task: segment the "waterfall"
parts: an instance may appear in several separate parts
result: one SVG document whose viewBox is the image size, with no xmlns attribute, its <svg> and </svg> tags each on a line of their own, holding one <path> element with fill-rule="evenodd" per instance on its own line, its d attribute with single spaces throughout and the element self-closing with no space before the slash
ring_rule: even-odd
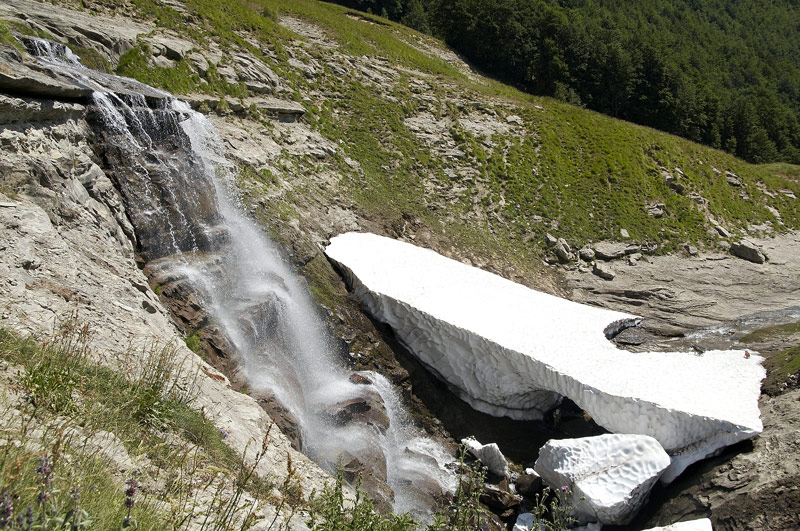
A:
<svg viewBox="0 0 800 531">
<path fill-rule="evenodd" d="M 27 45 L 43 64 L 93 90 L 94 128 L 136 231 L 139 254 L 165 277 L 185 281 L 226 343 L 230 345 L 252 394 L 272 394 L 295 420 L 301 433 L 302 451 L 332 472 L 339 463 L 350 463 L 376 481 L 364 484 L 379 504 L 426 519 L 435 502 L 431 493 L 452 490 L 454 480 L 444 465 L 452 460 L 442 446 L 423 435 L 412 425 L 393 386 L 382 375 L 368 371 L 353 373 L 338 361 L 324 322 L 303 283 L 284 260 L 276 246 L 245 214 L 233 180 L 232 165 L 226 160 L 216 130 L 206 118 L 170 95 L 132 80 L 85 69 L 68 47 L 33 38 Z"/>
</svg>

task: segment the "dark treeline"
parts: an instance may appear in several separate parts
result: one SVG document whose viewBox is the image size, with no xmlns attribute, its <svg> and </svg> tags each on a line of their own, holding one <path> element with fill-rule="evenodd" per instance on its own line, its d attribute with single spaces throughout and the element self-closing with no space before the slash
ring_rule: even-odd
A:
<svg viewBox="0 0 800 531">
<path fill-rule="evenodd" d="M 637 1 L 607 0 L 337 0 L 343 5 L 378 14 L 441 37 L 480 69 L 531 93 L 549 96 L 726 150 L 752 162 L 786 161 L 800 164 L 800 8 L 798 0 L 643 0 Z"/>
</svg>

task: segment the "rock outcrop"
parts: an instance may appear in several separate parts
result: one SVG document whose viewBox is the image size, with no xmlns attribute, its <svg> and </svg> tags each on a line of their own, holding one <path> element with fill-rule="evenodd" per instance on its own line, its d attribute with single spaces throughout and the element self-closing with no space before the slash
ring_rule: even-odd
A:
<svg viewBox="0 0 800 531">
<path fill-rule="evenodd" d="M 745 357 L 741 351 L 709 351 L 700 356 L 683 352 L 635 354 L 617 349 L 606 338 L 637 322 L 634 316 L 585 306 L 540 293 L 409 244 L 369 234 L 350 233 L 333 238 L 326 252 L 370 313 L 390 325 L 410 351 L 479 411 L 519 418 L 539 418 L 565 395 L 590 414 L 597 423 L 614 432 L 648 435 L 656 438 L 673 458 L 664 480 L 672 481 L 686 466 L 728 445 L 757 435 L 762 429 L 757 401 L 764 372 L 758 356 Z"/>
<path fill-rule="evenodd" d="M 260 447 L 268 432 L 267 451 L 256 467 L 257 474 L 281 481 L 286 474 L 286 455 L 290 455 L 298 476 L 306 486 L 320 488 L 326 475 L 317 465 L 295 450 L 278 430 L 269 431 L 270 419 L 254 399 L 231 388 L 227 379 L 187 348 L 166 309 L 135 262 L 127 210 L 92 147 L 92 134 L 85 119 L 86 107 L 76 104 L 64 104 L 47 100 L 1 96 L 2 106 L 26 121 L 4 122 L 0 134 L 3 155 L 0 159 L 0 272 L 4 280 L 0 285 L 0 325 L 26 335 L 47 336 L 55 324 L 74 315 L 94 331 L 91 348 L 97 355 L 97 362 L 121 371 L 129 371 L 133 360 L 143 349 L 172 344 L 187 390 L 196 385 L 193 404 L 227 434 L 226 442 L 250 464 L 256 464 L 253 448 Z M 275 509 L 262 505 L 258 512 L 271 520 Z M 289 526 L 300 530 L 305 526 L 297 517 Z"/>
<path fill-rule="evenodd" d="M 754 242 L 745 239 L 735 243 L 731 244 L 730 251 L 733 255 L 751 262 L 758 264 L 762 264 L 766 262 L 767 258 L 765 254 L 761 250 Z"/>
</svg>

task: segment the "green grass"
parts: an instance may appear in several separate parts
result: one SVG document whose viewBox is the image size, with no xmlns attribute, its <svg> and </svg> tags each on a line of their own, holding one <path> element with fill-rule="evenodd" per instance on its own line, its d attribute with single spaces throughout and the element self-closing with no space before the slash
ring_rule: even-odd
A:
<svg viewBox="0 0 800 531">
<path fill-rule="evenodd" d="M 768 327 L 756 330 L 742 337 L 739 341 L 742 343 L 757 343 L 775 336 L 787 336 L 795 334 L 800 334 L 800 322 L 796 323 L 790 323 Z"/>
<path fill-rule="evenodd" d="M 800 369 L 800 346 L 796 346 L 784 352 L 783 355 L 784 363 L 779 367 L 779 371 L 786 376 L 797 373 Z"/>
<path fill-rule="evenodd" d="M 19 51 L 23 51 L 24 47 L 14 38 L 8 25 L 4 20 L 0 19 L 0 44 L 9 45 L 15 48 Z"/>
<path fill-rule="evenodd" d="M 180 373 L 173 348 L 153 349 L 135 356 L 124 374 L 99 364 L 90 356 L 91 331 L 68 320 L 53 338 L 45 341 L 22 337 L 0 328 L 0 358 L 22 369 L 18 383 L 24 401 L 22 411 L 29 418 L 18 427 L 3 423 L 5 434 L 1 439 L 24 442 L 42 429 L 32 430 L 29 426 L 51 426 L 36 444 L 53 462 L 53 486 L 58 488 L 51 508 L 34 506 L 43 515 L 63 518 L 75 503 L 67 494 L 75 487 L 81 492 L 80 505 L 95 527 L 101 529 L 119 528 L 126 513 L 121 479 L 114 481 L 113 464 L 93 452 L 86 453 L 66 428 L 75 427 L 85 438 L 96 432 L 112 432 L 132 456 L 144 456 L 168 476 L 164 489 L 155 499 L 136 501 L 132 515 L 141 529 L 180 528 L 187 523 L 184 510 L 175 510 L 174 502 L 187 511 L 192 490 L 197 488 L 197 470 L 210 466 L 223 475 L 211 504 L 208 522 L 225 526 L 247 517 L 248 504 L 243 504 L 241 496 L 245 489 L 259 500 L 271 497 L 275 484 L 254 474 L 255 465 L 245 465 L 242 458 L 225 443 L 225 436 L 202 412 L 191 408 L 193 382 L 191 376 Z M 42 488 L 34 466 L 42 452 L 29 451 L 30 444 L 12 445 L 0 445 L 0 492 L 19 497 L 18 507 L 26 507 Z M 227 497 L 222 490 L 227 484 L 235 494 Z M 266 446 L 257 451 L 256 465 L 266 450 Z M 173 500 L 169 506 L 163 505 L 167 498 Z"/>
<path fill-rule="evenodd" d="M 408 43 L 431 38 L 376 17 L 350 17 L 346 8 L 309 0 L 259 0 L 221 4 L 207 0 L 187 0 L 188 11 L 198 21 L 184 35 L 198 42 L 211 37 L 225 48 L 244 47 L 283 76 L 297 97 L 314 89 L 336 95 L 309 109 L 308 119 L 324 136 L 342 145 L 347 155 L 360 163 L 364 174 L 358 175 L 339 163 L 349 194 L 368 217 L 384 220 L 388 226 L 408 216 L 424 217 L 431 229 L 457 241 L 481 240 L 469 233 L 490 234 L 498 241 L 494 252 L 523 248 L 523 252 L 539 253 L 539 245 L 520 245 L 520 236 L 533 234 L 537 243 L 550 227 L 536 222 L 538 216 L 557 223 L 557 232 L 577 247 L 592 241 L 618 237 L 622 228 L 635 240 L 659 243 L 663 253 L 677 249 L 685 242 L 713 246 L 717 241 L 706 218 L 709 214 L 735 233 L 750 224 L 770 221 L 783 230 L 766 206 L 776 208 L 787 227 L 800 227 L 800 205 L 776 190 L 785 189 L 800 194 L 800 168 L 789 165 L 753 166 L 720 151 L 546 98 L 535 98 L 490 80 L 472 81 L 443 59 L 422 52 Z M 463 227 L 463 217 L 472 209 L 473 183 L 466 182 L 469 190 L 442 211 L 430 213 L 423 183 L 432 178 L 447 182 L 442 161 L 404 126 L 403 120 L 419 111 L 409 92 L 406 73 L 390 82 L 390 98 L 352 78 L 336 76 L 329 72 L 312 81 L 299 76 L 288 65 L 283 42 L 296 36 L 275 22 L 278 15 L 289 15 L 313 22 L 345 53 L 354 56 L 379 56 L 392 64 L 432 75 L 433 93 L 439 97 L 438 117 L 455 120 L 480 107 L 488 96 L 509 103 L 515 108 L 501 112 L 519 114 L 524 120 L 525 135 L 493 138 L 493 149 L 456 127 L 450 132 L 490 192 L 482 204 L 491 218 L 484 227 Z M 147 50 L 140 46 L 124 55 L 118 72 L 178 93 L 198 91 L 240 97 L 247 95 L 243 87 L 222 85 L 211 70 L 205 85 L 187 62 L 179 62 L 174 69 L 151 68 L 147 63 Z M 136 0 L 143 13 L 165 27 L 181 30 L 182 15 L 151 0 Z M 660 170 L 682 169 L 686 191 L 682 196 L 667 188 Z M 664 202 L 666 213 L 660 220 L 647 215 L 647 205 Z M 244 32 L 275 52 L 271 59 L 242 37 Z M 727 184 L 724 171 L 737 172 L 745 186 L 738 189 Z M 312 46 L 305 48 L 324 65 L 327 52 Z M 693 201 L 692 192 L 707 200 L 707 206 Z M 467 108 L 454 107 L 449 101 L 466 100 Z"/>
</svg>

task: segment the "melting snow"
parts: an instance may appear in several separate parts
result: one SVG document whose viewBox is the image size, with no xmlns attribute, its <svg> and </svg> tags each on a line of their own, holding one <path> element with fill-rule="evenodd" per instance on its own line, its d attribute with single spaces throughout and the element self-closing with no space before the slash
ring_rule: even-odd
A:
<svg viewBox="0 0 800 531">
<path fill-rule="evenodd" d="M 370 313 L 393 328 L 398 338 L 424 363 L 476 409 L 518 419 L 538 419 L 565 395 L 578 404 L 600 425 L 613 432 L 654 436 L 670 455 L 673 462 L 661 479 L 671 481 L 688 465 L 728 445 L 757 435 L 762 429 L 758 404 L 761 380 L 766 376 L 759 356 L 744 357 L 744 351 L 670 352 L 631 353 L 617 348 L 605 336 L 639 321 L 635 316 L 576 303 L 536 291 L 413 245 L 372 234 L 348 233 L 333 238 L 325 253 L 336 263 Z"/>
</svg>

